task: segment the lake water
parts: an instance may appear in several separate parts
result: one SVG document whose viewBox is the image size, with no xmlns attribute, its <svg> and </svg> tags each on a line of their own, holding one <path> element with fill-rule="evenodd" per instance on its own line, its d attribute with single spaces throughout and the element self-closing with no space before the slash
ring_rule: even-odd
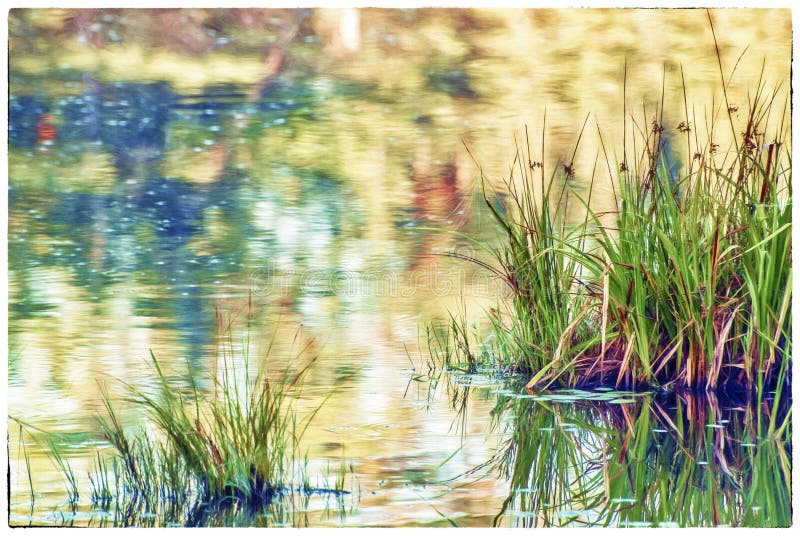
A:
<svg viewBox="0 0 800 536">
<path fill-rule="evenodd" d="M 84 488 L 97 451 L 108 452 L 94 419 L 102 409 L 101 387 L 106 385 L 128 425 L 141 421 L 141 408 L 126 403 L 123 381 L 144 390 L 156 382 L 147 354 L 151 349 L 174 381 L 186 381 L 186 367 L 210 373 L 219 342 L 217 314 L 234 319 L 235 343 L 260 356 L 273 339 L 275 360 L 286 364 L 299 329 L 319 355 L 295 407 L 304 415 L 323 404 L 303 440 L 313 469 L 352 463 L 357 489 L 338 507 L 322 497 L 289 509 L 303 514 L 285 518 L 251 517 L 246 523 L 339 526 L 518 526 L 596 523 L 615 525 L 786 525 L 791 518 L 789 479 L 791 444 L 762 438 L 764 423 L 782 422 L 786 403 L 757 405 L 745 395 L 710 397 L 604 392 L 524 393 L 525 378 L 451 372 L 429 376 L 424 327 L 462 313 L 480 328 L 484 310 L 503 298 L 503 287 L 478 267 L 440 255 L 449 251 L 473 254 L 468 240 L 435 229 L 462 232 L 490 242 L 499 238 L 482 201 L 477 160 L 492 184 L 505 175 L 527 127 L 536 141 L 546 123 L 546 148 L 534 155 L 549 167 L 571 155 L 587 112 L 592 114 L 576 160 L 576 177 L 590 177 L 602 136 L 608 147 L 621 147 L 625 61 L 627 110 L 651 118 L 664 86 L 666 125 L 679 124 L 688 108 L 701 124 L 704 110 L 721 102 L 718 65 L 705 10 L 498 10 L 191 11 L 172 18 L 147 12 L 72 13 L 67 10 L 15 11 L 10 16 L 8 196 L 8 412 L 33 428 L 55 433 Z M 75 511 L 66 508 L 64 484 L 42 445 L 8 420 L 11 525 L 112 525 L 114 515 L 92 508 L 85 492 Z M 712 13 L 727 73 L 747 46 L 728 96 L 743 107 L 765 59 L 764 78 L 788 89 L 791 43 L 791 16 L 786 10 L 727 10 Z M 612 202 L 610 187 L 599 184 L 593 209 Z M 242 523 L 220 515 L 208 524 Z M 32 464 L 29 482 L 22 445 Z M 681 67 L 688 93 L 684 104 Z"/>
</svg>

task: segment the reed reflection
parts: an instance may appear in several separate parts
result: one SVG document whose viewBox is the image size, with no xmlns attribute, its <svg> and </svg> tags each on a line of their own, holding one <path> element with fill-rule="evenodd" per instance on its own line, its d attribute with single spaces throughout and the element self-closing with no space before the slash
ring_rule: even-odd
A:
<svg viewBox="0 0 800 536">
<path fill-rule="evenodd" d="M 500 397 L 495 416 L 507 415 L 511 436 L 491 464 L 510 482 L 511 490 L 495 520 L 496 525 L 533 527 L 590 525 L 613 526 L 789 526 L 791 522 L 791 433 L 787 401 L 762 400 L 761 405 L 751 397 L 718 399 L 714 394 L 661 393 L 651 394 L 570 391 L 519 398 Z"/>
</svg>

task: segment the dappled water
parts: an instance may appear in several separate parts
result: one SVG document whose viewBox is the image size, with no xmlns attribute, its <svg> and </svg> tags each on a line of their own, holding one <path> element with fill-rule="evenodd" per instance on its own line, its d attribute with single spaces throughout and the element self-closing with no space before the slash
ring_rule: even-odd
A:
<svg viewBox="0 0 800 536">
<path fill-rule="evenodd" d="M 789 445 L 762 438 L 763 426 L 782 425 L 785 407 L 756 407 L 747 397 L 716 399 L 621 393 L 524 394 L 524 379 L 454 372 L 430 375 L 423 327 L 460 311 L 476 321 L 504 295 L 500 284 L 476 266 L 440 256 L 449 250 L 472 254 L 469 241 L 435 228 L 461 232 L 492 242 L 498 236 L 483 205 L 476 158 L 490 178 L 502 178 L 514 155 L 514 133 L 521 139 L 526 125 L 538 141 L 546 108 L 545 166 L 571 154 L 587 112 L 613 147 L 622 137 L 622 71 L 627 57 L 629 106 L 656 108 L 665 64 L 669 125 L 682 119 L 681 65 L 696 113 L 720 99 L 712 38 L 704 11 L 361 11 L 275 11 L 270 18 L 221 18 L 213 24 L 173 21 L 174 42 L 143 30 L 166 22 L 143 13 L 74 16 L 57 10 L 11 13 L 9 65 L 9 414 L 35 430 L 52 432 L 85 488 L 96 453 L 110 450 L 93 419 L 102 409 L 102 385 L 116 398 L 125 423 L 135 427 L 143 410 L 125 403 L 123 381 L 145 391 L 156 383 L 147 355 L 151 349 L 174 382 L 186 382 L 186 366 L 208 373 L 214 370 L 220 317 L 234 320 L 234 341 L 260 356 L 274 339 L 273 359 L 282 365 L 291 359 L 297 330 L 319 356 L 295 405 L 305 415 L 324 402 L 303 440 L 312 470 L 321 473 L 345 460 L 352 493 L 342 497 L 315 496 L 265 512 L 201 515 L 192 522 L 210 524 L 400 526 L 519 526 L 575 524 L 787 524 Z M 92 507 L 85 492 L 74 510 L 67 505 L 65 487 L 43 444 L 8 421 L 12 525 L 90 525 L 191 523 L 186 517 L 124 516 Z M 731 10 L 714 14 L 727 70 L 749 44 L 729 92 L 742 103 L 766 56 L 766 77 L 788 85 L 790 28 L 788 12 Z M 576 162 L 577 177 L 595 161 L 598 143 L 587 134 Z M 607 187 L 595 207 L 612 201 Z"/>
</svg>

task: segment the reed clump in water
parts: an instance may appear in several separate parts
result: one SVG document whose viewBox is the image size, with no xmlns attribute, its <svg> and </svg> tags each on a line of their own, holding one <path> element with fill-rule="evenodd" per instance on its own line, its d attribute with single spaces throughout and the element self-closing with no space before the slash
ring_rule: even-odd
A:
<svg viewBox="0 0 800 536">
<path fill-rule="evenodd" d="M 101 385 L 105 415 L 96 418 L 104 438 L 112 448 L 112 455 L 98 451 L 93 471 L 88 475 L 91 506 L 113 513 L 114 526 L 199 525 L 214 524 L 216 519 L 246 520 L 261 517 L 265 524 L 302 524 L 311 496 L 326 497 L 325 512 L 330 508 L 326 498 L 335 498 L 337 511 L 343 512 L 347 473 L 344 462 L 319 476 L 312 486 L 307 459 L 301 452 L 301 439 L 320 406 L 300 418 L 292 403 L 298 399 L 305 376 L 317 358 L 311 351 L 314 341 L 304 341 L 301 331 L 294 337 L 289 354 L 294 358 L 281 370 L 271 365 L 272 341 L 256 361 L 250 358 L 250 324 L 239 351 L 233 337 L 232 321 L 224 321 L 219 313 L 216 322 L 221 329 L 213 371 L 201 377 L 187 362 L 187 373 L 178 380 L 165 372 L 156 356 L 150 352 L 155 384 L 143 389 L 123 382 L 130 392 L 126 400 L 143 408 L 147 420 L 133 431 L 120 417 L 108 391 Z M 71 511 L 78 507 L 80 482 L 50 433 L 19 423 L 44 435 L 57 470 L 65 477 Z"/>
<path fill-rule="evenodd" d="M 655 386 L 712 390 L 726 386 L 783 391 L 790 383 L 791 295 L 791 156 L 782 121 L 775 127 L 769 122 L 777 92 L 769 94 L 759 80 L 742 125 L 735 125 L 732 106 L 726 104 L 734 146 L 723 153 L 713 141 L 715 125 L 711 124 L 705 145 L 701 145 L 688 117 L 676 127 L 673 141 L 685 136 L 687 153 L 680 157 L 670 148 L 662 119 L 664 104 L 648 129 L 639 129 L 640 158 L 629 162 L 625 146 L 621 162 L 607 164 L 617 200 L 612 222 L 590 209 L 594 177 L 585 196 L 574 187 L 573 163 L 559 165 L 547 180 L 542 165 L 531 161 L 530 148 L 519 150 L 506 186 L 509 194 L 501 206 L 484 193 L 487 203 L 505 238 L 500 248 L 483 247 L 495 258 L 492 268 L 507 284 L 511 295 L 502 311 L 491 316 L 501 363 L 509 362 L 532 376 L 528 388 L 553 384 L 572 385 L 611 384 L 630 388 Z M 567 221 L 568 202 L 584 204 L 586 216 L 581 222 Z"/>
<path fill-rule="evenodd" d="M 99 420 L 105 438 L 115 447 L 114 472 L 117 489 L 150 504 L 153 500 L 182 503 L 188 499 L 214 505 L 231 502 L 253 506 L 268 504 L 276 496 L 293 490 L 292 479 L 299 467 L 299 443 L 315 412 L 299 422 L 291 405 L 298 388 L 315 357 L 297 371 L 285 370 L 277 375 L 268 370 L 269 352 L 256 364 L 253 374 L 246 344 L 244 354 L 237 364 L 226 349 L 221 350 L 219 371 L 211 377 L 211 392 L 202 390 L 189 367 L 189 389 L 178 390 L 165 375 L 158 360 L 151 354 L 157 382 L 154 394 L 132 388 L 132 400 L 145 408 L 153 431 L 132 436 L 125 431 L 107 395 L 104 401 L 108 417 Z M 310 348 L 307 344 L 299 353 L 299 358 Z"/>
</svg>

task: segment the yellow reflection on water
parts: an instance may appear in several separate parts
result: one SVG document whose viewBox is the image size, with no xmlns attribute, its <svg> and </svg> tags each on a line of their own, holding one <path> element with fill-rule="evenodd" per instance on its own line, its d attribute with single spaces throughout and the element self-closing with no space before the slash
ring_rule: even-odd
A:
<svg viewBox="0 0 800 536">
<path fill-rule="evenodd" d="M 731 143 L 731 128 L 717 128 L 712 139 L 706 126 L 727 121 L 713 36 L 705 10 L 548 9 L 544 10 L 314 10 L 306 29 L 317 41 L 301 40 L 293 12 L 273 13 L 286 31 L 264 38 L 257 22 L 242 24 L 239 35 L 253 51 L 188 53 L 152 37 L 99 45 L 54 33 L 70 12 L 62 10 L 26 11 L 47 47 L 13 34 L 10 40 L 12 73 L 41 77 L 65 67 L 85 71 L 101 82 L 167 80 L 177 92 L 195 92 L 211 84 L 234 83 L 260 88 L 265 74 L 264 54 L 276 43 L 287 50 L 283 78 L 314 78 L 317 119 L 247 138 L 249 118 L 236 118 L 224 127 L 236 143 L 212 144 L 197 152 L 190 132 L 174 132 L 157 172 L 180 182 L 207 189 L 227 181 L 232 169 L 247 175 L 260 197 L 249 200 L 248 231 L 273 238 L 280 253 L 271 259 L 280 270 L 343 270 L 364 279 L 358 292 L 322 292 L 289 273 L 282 287 L 256 295 L 254 355 L 260 355 L 276 321 L 284 324 L 276 344 L 277 355 L 289 355 L 295 326 L 302 324 L 321 356 L 296 407 L 306 415 L 325 401 L 304 441 L 312 456 L 354 459 L 365 495 L 350 524 L 412 524 L 441 520 L 430 504 L 464 524 L 487 525 L 505 495 L 503 480 L 486 479 L 439 497 L 414 483 L 448 479 L 487 460 L 499 438 L 485 439 L 492 399 L 470 398 L 463 438 L 451 428 L 457 416 L 447 392 L 413 381 L 412 365 L 424 370 L 425 343 L 417 338 L 422 324 L 457 310 L 477 319 L 503 296 L 472 277 L 480 270 L 442 257 L 441 253 L 463 244 L 445 233 L 413 235 L 397 221 L 417 217 L 420 225 L 487 232 L 471 199 L 480 185 L 479 168 L 499 188 L 528 125 L 532 160 L 544 162 L 547 173 L 571 157 L 585 118 L 590 117 L 574 161 L 577 180 L 585 185 L 598 165 L 592 208 L 603 212 L 615 203 L 605 157 L 615 166 L 622 158 L 623 139 L 632 159 L 637 126 L 647 130 L 664 95 L 663 124 L 673 135 L 688 113 L 700 146 L 717 143 L 722 154 Z M 165 312 L 145 317 L 136 308 L 137 298 L 155 298 L 166 292 L 159 283 L 125 282 L 112 285 L 113 295 L 94 304 L 91 293 L 73 280 L 68 268 L 24 269 L 10 277 L 9 294 L 14 297 L 26 283 L 56 306 L 47 316 L 18 320 L 10 337 L 17 381 L 9 385 L 9 411 L 36 424 L 86 428 L 100 405 L 99 381 L 105 381 L 119 399 L 126 391 L 113 377 L 145 387 L 153 380 L 146 353 L 153 349 L 170 375 L 181 376 L 188 347 Z M 789 92 L 792 20 L 788 9 L 711 9 L 730 103 L 739 107 L 734 120 L 743 122 L 748 96 L 762 75 L 769 89 L 780 83 L 771 129 L 780 123 Z M 115 185 L 108 153 L 84 153 L 77 161 L 46 167 L 48 155 L 10 153 L 10 177 L 29 176 L 20 186 L 48 192 L 49 187 L 106 194 Z M 226 248 L 244 249 L 255 267 L 267 254 L 263 241 L 252 240 L 222 207 L 209 207 L 204 214 L 204 229 L 185 245 L 191 253 L 204 258 Z M 339 180 L 346 214 L 338 235 L 326 234 L 318 205 L 296 208 L 309 188 L 298 169 Z M 203 296 L 223 310 L 244 312 L 257 275 L 242 269 Z M 341 79 L 365 84 L 376 98 L 340 98 L 332 90 Z M 35 481 L 51 491 L 58 483 L 46 458 L 38 450 L 34 459 Z M 39 256 L 49 251 L 53 237 L 35 228 L 28 247 Z M 10 232 L 34 226 L 33 216 L 11 206 Z M 92 260 L 99 268 L 108 245 L 100 231 L 93 238 Z M 12 493 L 24 498 L 27 482 L 12 463 Z M 201 345 L 206 372 L 213 371 L 214 335 Z M 147 28 L 147 14 L 130 14 L 138 28 Z M 461 453 L 441 469 L 436 467 L 459 448 Z M 78 467 L 84 475 L 90 464 L 84 456 Z M 451 285 L 446 293 L 436 286 L 443 281 Z M 12 447 L 18 438 L 10 425 Z M 438 82 L 452 91 L 432 88 Z"/>
</svg>

